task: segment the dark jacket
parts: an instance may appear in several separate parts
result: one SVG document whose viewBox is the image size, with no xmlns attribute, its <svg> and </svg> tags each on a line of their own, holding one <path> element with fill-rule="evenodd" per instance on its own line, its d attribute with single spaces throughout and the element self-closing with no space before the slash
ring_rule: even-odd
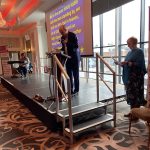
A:
<svg viewBox="0 0 150 150">
<path fill-rule="evenodd" d="M 77 56 L 78 45 L 78 41 L 76 35 L 72 32 L 68 32 L 68 41 L 66 45 L 67 45 L 67 50 L 69 57 L 70 55 L 72 59 Z M 62 51 L 66 52 L 65 51 L 65 47 L 63 43 L 62 44 Z M 65 37 L 62 36 L 61 39 L 61 41 L 65 40 Z"/>
</svg>

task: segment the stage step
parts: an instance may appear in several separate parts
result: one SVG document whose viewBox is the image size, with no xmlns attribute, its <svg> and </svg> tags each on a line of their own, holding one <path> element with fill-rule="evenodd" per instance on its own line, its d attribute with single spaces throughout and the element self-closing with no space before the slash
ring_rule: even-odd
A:
<svg viewBox="0 0 150 150">
<path fill-rule="evenodd" d="M 103 123 L 105 123 L 109 121 L 113 120 L 113 115 L 109 114 L 106 114 L 101 116 L 98 118 L 94 118 L 96 119 L 89 120 L 83 123 L 76 125 L 73 126 L 73 134 L 76 134 L 87 129 L 97 126 Z M 70 136 L 70 129 L 69 128 L 65 128 L 65 135 Z"/>
<path fill-rule="evenodd" d="M 121 96 L 117 96 L 115 100 L 116 100 L 116 103 L 118 103 L 126 100 L 126 95 L 119 95 Z M 113 98 L 108 98 L 110 99 L 104 99 L 99 102 L 104 103 L 107 105 L 112 105 L 113 103 Z"/>
<path fill-rule="evenodd" d="M 81 105 L 73 107 L 72 108 L 72 116 L 78 115 L 82 113 L 86 113 L 85 112 L 94 110 L 105 106 L 105 104 L 100 102 L 99 103 L 95 102 L 96 103 L 90 103 L 85 105 Z M 66 119 L 69 117 L 68 109 L 62 109 L 64 110 L 60 110 L 58 114 L 58 117 L 61 119 L 67 118 Z"/>
</svg>

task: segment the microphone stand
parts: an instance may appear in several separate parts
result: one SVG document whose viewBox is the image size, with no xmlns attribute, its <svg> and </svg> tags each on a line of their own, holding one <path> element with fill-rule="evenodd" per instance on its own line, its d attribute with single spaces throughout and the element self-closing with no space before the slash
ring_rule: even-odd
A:
<svg viewBox="0 0 150 150">
<path fill-rule="evenodd" d="M 51 63 L 52 63 L 50 68 L 49 77 L 49 86 L 50 96 L 47 97 L 47 99 L 45 99 L 44 103 L 46 103 L 46 101 L 50 100 L 48 101 L 52 101 L 52 103 L 50 103 L 50 104 L 47 108 L 48 111 L 52 106 L 56 100 L 56 97 L 54 95 L 54 90 L 55 92 L 54 88 L 55 90 L 54 84 L 55 86 L 54 82 L 53 71 L 53 55 L 58 54 L 58 52 L 54 51 L 50 51 L 52 52 L 46 52 L 47 57 L 50 58 L 51 58 Z M 52 82 L 52 86 L 51 84 Z"/>
<path fill-rule="evenodd" d="M 55 100 L 56 102 L 56 96 L 55 98 L 54 93 L 55 89 L 54 91 L 54 86 L 53 86 L 53 90 L 52 91 L 51 82 L 51 77 L 53 82 L 53 85 L 54 85 L 54 78 L 53 78 L 52 79 L 53 72 L 53 67 L 51 67 L 49 75 L 49 87 L 50 95 L 52 96 L 48 97 L 47 98 L 44 102 L 46 102 L 46 100 L 54 101 L 48 106 L 47 110 L 49 110 L 53 104 L 54 102 Z M 60 55 L 65 57 L 66 59 L 64 65 L 66 64 L 67 60 L 71 58 L 71 56 L 65 54 L 64 52 L 57 49 L 53 50 L 55 51 L 48 52 L 45 54 L 49 57 L 47 58 L 52 58 L 54 54 L 55 55 L 60 54 Z"/>
</svg>

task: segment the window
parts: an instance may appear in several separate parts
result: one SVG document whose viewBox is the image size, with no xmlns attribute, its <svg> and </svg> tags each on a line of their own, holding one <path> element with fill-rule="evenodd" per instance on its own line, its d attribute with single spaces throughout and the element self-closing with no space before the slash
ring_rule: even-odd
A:
<svg viewBox="0 0 150 150">
<path fill-rule="evenodd" d="M 148 24 L 149 16 L 149 11 L 150 1 L 149 0 L 145 0 L 145 41 L 148 41 L 148 34 L 149 36 L 148 26 L 149 22 Z"/>
<path fill-rule="evenodd" d="M 145 44 L 144 45 L 144 50 L 145 62 L 147 68 L 148 66 L 148 43 L 147 43 Z"/>
<path fill-rule="evenodd" d="M 115 45 L 115 10 L 116 9 L 112 10 L 106 13 L 104 13 L 103 18 L 103 45 L 106 46 Z"/>
<path fill-rule="evenodd" d="M 104 59 L 109 66 L 115 71 L 116 64 L 115 66 L 114 61 L 112 58 L 114 55 L 115 57 L 115 47 L 105 47 L 107 48 L 103 48 Z M 112 73 L 106 65 L 104 65 L 104 79 L 108 81 L 111 81 L 112 83 L 113 79 Z"/>
<path fill-rule="evenodd" d="M 148 43 L 147 43 L 145 44 L 144 45 L 144 53 L 145 59 L 146 69 L 148 66 Z M 144 77 L 145 81 L 144 79 L 145 88 L 147 88 L 148 79 L 148 75 L 147 73 Z"/>
<path fill-rule="evenodd" d="M 105 60 L 112 68 L 116 73 L 117 74 L 122 74 L 122 67 L 115 65 L 113 59 L 110 57 L 115 56 L 122 54 L 120 59 L 116 58 L 116 59 L 120 61 L 124 61 L 125 57 L 129 51 L 129 49 L 126 42 L 129 37 L 134 36 L 140 41 L 140 21 L 141 5 L 141 1 L 143 0 L 134 0 L 122 6 L 119 10 L 122 8 L 122 16 L 115 18 L 117 12 L 118 14 L 120 11 L 115 12 L 115 9 L 107 12 L 103 14 L 102 18 L 99 18 L 102 16 L 99 16 L 93 17 L 93 36 L 94 56 L 97 51 L 100 55 L 100 50 L 102 50 L 101 55 L 102 53 Z M 148 6 L 150 6 L 149 0 L 145 0 L 145 38 L 144 42 L 148 42 L 148 21 L 149 17 Z M 95 58 L 89 58 L 88 65 L 88 71 L 93 73 L 89 73 L 89 78 L 94 78 L 96 77 L 94 72 L 96 71 L 96 62 Z M 100 65 L 101 72 L 106 74 L 103 75 L 104 79 L 108 81 L 112 81 L 112 76 L 110 75 L 111 73 L 108 68 L 104 65 Z M 117 40 L 121 40 L 121 44 L 120 41 L 114 41 L 118 39 L 114 36 L 119 34 L 115 31 L 116 25 L 116 21 L 118 24 L 118 28 L 120 24 L 121 26 L 121 31 L 118 32 L 121 34 L 121 39 Z M 148 43 L 144 43 L 144 50 L 146 65 L 148 64 Z M 122 83 L 122 81 L 121 76 L 117 76 L 117 81 Z M 102 40 L 103 45 L 100 45 L 101 36 L 103 36 L 103 42 Z M 102 29 L 103 35 L 100 31 L 101 23 L 103 23 Z M 122 20 L 121 24 L 118 23 L 120 23 L 120 19 Z M 137 46 L 140 47 L 141 43 Z M 103 19 L 103 22 L 101 22 L 101 19 Z M 119 45 L 115 45 L 115 44 L 119 43 Z"/>
<path fill-rule="evenodd" d="M 121 56 L 125 57 L 130 50 L 130 48 L 126 45 L 122 46 L 121 47 Z"/>
<path fill-rule="evenodd" d="M 140 40 L 140 0 L 137 0 L 133 1 L 122 6 L 122 44 L 126 44 L 127 39 L 132 36 L 135 36 L 138 40 L 139 42 Z"/>
<path fill-rule="evenodd" d="M 93 46 L 95 47 L 99 47 L 100 45 L 100 28 L 99 19 L 99 15 L 94 17 L 93 18 Z"/>
</svg>

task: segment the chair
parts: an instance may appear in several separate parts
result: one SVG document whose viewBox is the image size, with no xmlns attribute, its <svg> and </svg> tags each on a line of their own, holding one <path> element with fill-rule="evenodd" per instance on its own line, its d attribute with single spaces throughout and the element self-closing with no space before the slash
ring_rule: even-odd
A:
<svg viewBox="0 0 150 150">
<path fill-rule="evenodd" d="M 130 113 L 129 120 L 129 135 L 131 131 L 131 122 L 135 119 L 133 118 L 138 118 L 147 122 L 147 124 L 149 131 L 148 146 L 149 148 L 150 144 L 150 108 L 142 107 L 140 108 L 133 108 Z"/>
</svg>

